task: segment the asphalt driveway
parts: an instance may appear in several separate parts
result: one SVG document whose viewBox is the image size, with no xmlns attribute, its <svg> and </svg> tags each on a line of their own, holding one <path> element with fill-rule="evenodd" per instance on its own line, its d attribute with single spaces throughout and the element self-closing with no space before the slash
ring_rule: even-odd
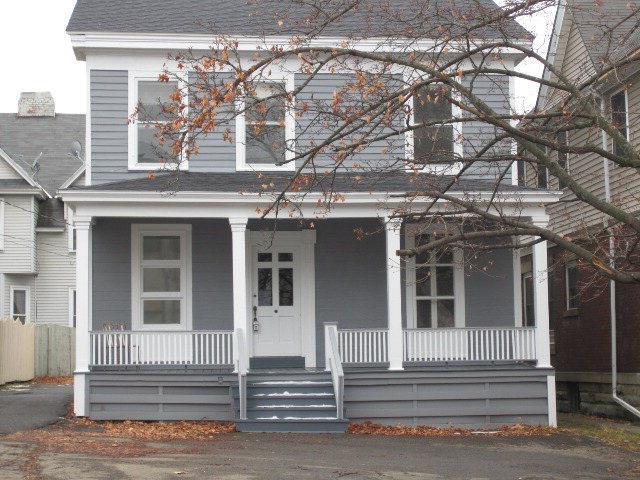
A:
<svg viewBox="0 0 640 480">
<path fill-rule="evenodd" d="M 563 433 L 544 437 L 493 437 L 484 435 L 467 437 L 387 437 L 381 436 L 302 434 L 222 434 L 197 441 L 162 442 L 127 438 L 102 437 L 95 428 L 66 430 L 59 425 L 35 432 L 0 437 L 0 463 L 3 480 L 34 479 L 60 480 L 65 479 L 205 479 L 227 480 L 342 479 L 350 480 L 503 479 L 640 479 L 640 458 L 636 453 L 608 446 L 587 438 Z"/>
<path fill-rule="evenodd" d="M 40 428 L 53 424 L 66 414 L 67 405 L 72 401 L 73 385 L 51 385 L 18 383 L 0 386 L 0 434 Z"/>
</svg>

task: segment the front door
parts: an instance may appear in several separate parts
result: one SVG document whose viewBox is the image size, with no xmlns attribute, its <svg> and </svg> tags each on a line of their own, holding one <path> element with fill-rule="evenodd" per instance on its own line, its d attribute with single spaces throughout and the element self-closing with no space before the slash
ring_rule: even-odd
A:
<svg viewBox="0 0 640 480">
<path fill-rule="evenodd" d="M 253 356 L 303 356 L 301 332 L 301 274 L 302 248 L 298 245 L 278 243 L 274 242 L 253 245 L 252 252 L 252 312 Z"/>
</svg>

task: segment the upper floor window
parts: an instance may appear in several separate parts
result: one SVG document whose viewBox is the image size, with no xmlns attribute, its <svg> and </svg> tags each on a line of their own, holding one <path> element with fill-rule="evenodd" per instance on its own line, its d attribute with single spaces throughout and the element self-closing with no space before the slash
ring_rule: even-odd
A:
<svg viewBox="0 0 640 480">
<path fill-rule="evenodd" d="M 20 321 L 23 325 L 29 321 L 29 309 L 30 299 L 29 301 L 30 294 L 29 287 L 10 286 L 10 296 L 11 318 Z"/>
<path fill-rule="evenodd" d="M 624 138 L 628 139 L 628 108 L 627 94 L 626 90 L 623 90 L 611 96 L 610 102 L 612 122 Z M 614 154 L 619 155 L 623 154 L 620 143 L 614 142 L 613 149 Z"/>
<path fill-rule="evenodd" d="M 457 143 L 457 127 L 450 122 L 457 110 L 449 100 L 451 93 L 449 89 L 441 85 L 430 85 L 418 89 L 417 93 L 413 96 L 413 100 L 411 124 L 415 126 L 411 139 L 412 144 L 408 154 L 411 167 L 416 169 L 445 170 L 450 174 L 451 165 L 455 160 L 454 154 L 460 152 Z"/>
<path fill-rule="evenodd" d="M 295 133 L 295 128 L 293 112 L 286 95 L 293 89 L 293 78 L 270 81 L 260 81 L 251 85 L 251 89 L 237 103 L 238 113 L 236 124 L 237 134 L 236 144 L 237 170 L 294 170 L 295 166 L 292 160 L 295 154 L 293 148 Z"/>
<path fill-rule="evenodd" d="M 171 116 L 163 110 L 163 105 L 168 103 L 173 92 L 181 88 L 182 81 L 174 80 L 166 82 L 159 81 L 157 75 L 149 74 L 138 74 L 130 72 L 129 93 L 129 104 L 130 112 L 137 112 L 135 121 L 131 122 L 129 128 L 129 170 L 145 170 L 174 169 L 178 166 L 182 169 L 187 169 L 187 163 L 180 153 L 177 157 L 171 151 L 171 139 L 161 142 L 158 136 L 158 126 L 171 122 Z"/>
<path fill-rule="evenodd" d="M 562 151 L 558 150 L 558 163 L 563 170 L 568 171 L 568 156 L 567 152 Z M 568 145 L 568 139 L 566 131 L 559 131 L 556 135 L 556 141 L 560 147 L 565 147 Z M 560 179 L 559 180 L 559 188 L 562 189 L 566 187 L 566 182 Z"/>
<path fill-rule="evenodd" d="M 548 169 L 546 166 L 538 164 L 537 167 L 537 186 L 538 188 L 547 189 L 548 187 Z"/>
<path fill-rule="evenodd" d="M 576 261 L 567 264 L 565 270 L 565 281 L 566 309 L 570 310 L 578 308 L 579 304 L 578 287 L 578 266 Z"/>
</svg>

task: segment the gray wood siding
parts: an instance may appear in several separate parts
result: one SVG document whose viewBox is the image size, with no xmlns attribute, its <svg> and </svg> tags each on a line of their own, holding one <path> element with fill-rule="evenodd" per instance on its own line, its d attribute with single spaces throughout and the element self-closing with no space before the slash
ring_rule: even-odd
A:
<svg viewBox="0 0 640 480">
<path fill-rule="evenodd" d="M 128 171 L 128 130 L 127 126 L 128 110 L 128 72 L 124 70 L 91 70 L 90 76 L 91 132 L 91 161 L 92 183 L 97 184 L 134 178 L 145 177 L 146 171 Z M 305 103 L 310 106 L 310 111 L 297 118 L 297 152 L 304 151 L 326 138 L 333 122 L 327 115 L 317 116 L 318 107 L 323 111 L 330 110 L 334 92 L 344 86 L 351 76 L 344 74 L 327 74 L 318 74 L 297 96 L 296 103 L 298 109 Z M 215 131 L 198 139 L 200 151 L 190 159 L 190 171 L 216 171 L 225 172 L 236 171 L 236 144 L 223 140 L 223 131 L 228 127 L 235 136 L 235 121 L 221 126 Z M 345 161 L 345 167 L 368 169 L 391 165 L 401 167 L 404 156 L 405 136 L 400 135 L 388 140 L 375 142 Z M 509 112 L 509 82 L 505 76 L 478 77 L 474 82 L 473 91 L 499 112 Z M 494 137 L 495 128 L 479 122 L 470 122 L 463 126 L 465 155 L 471 155 Z M 469 170 L 467 175 L 479 178 L 495 178 L 499 168 L 478 163 Z M 333 160 L 325 153 L 317 158 L 317 165 L 333 164 Z M 306 75 L 296 74 L 295 79 L 296 86 L 301 86 L 306 79 Z M 390 132 L 389 128 L 379 127 L 372 135 Z M 401 124 L 402 118 L 398 115 L 397 126 Z M 501 148 L 509 148 L 503 144 Z"/>
<path fill-rule="evenodd" d="M 5 202 L 4 209 L 4 247 L 0 252 L 0 272 L 11 273 L 33 273 L 35 269 L 35 243 L 34 234 L 37 206 L 32 195 L 5 195 L 0 197 Z"/>
<path fill-rule="evenodd" d="M 68 253 L 67 231 L 54 233 L 36 232 L 36 239 L 38 254 L 37 263 L 38 273 L 35 279 L 37 314 L 37 323 L 51 323 L 63 325 L 69 325 L 69 289 L 75 287 L 75 253 Z"/>
<path fill-rule="evenodd" d="M 461 83 L 467 88 L 471 87 L 472 93 L 483 101 L 498 114 L 509 114 L 510 110 L 509 97 L 509 78 L 505 75 L 483 75 L 472 78 L 464 77 Z M 500 132 L 496 127 L 479 121 L 464 122 L 462 127 L 464 158 L 473 158 L 497 136 Z M 502 175 L 504 170 L 508 163 L 484 162 L 476 162 L 464 173 L 467 177 L 495 179 Z M 487 152 L 485 156 L 509 154 L 511 143 L 503 141 Z M 512 175 L 507 171 L 503 181 L 509 183 Z"/>
</svg>

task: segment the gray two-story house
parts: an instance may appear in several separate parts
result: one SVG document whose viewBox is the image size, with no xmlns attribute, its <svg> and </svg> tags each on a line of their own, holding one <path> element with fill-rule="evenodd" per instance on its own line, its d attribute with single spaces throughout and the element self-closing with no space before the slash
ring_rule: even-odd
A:
<svg viewBox="0 0 640 480">
<path fill-rule="evenodd" d="M 522 327 L 519 258 L 509 249 L 486 250 L 475 256 L 476 268 L 466 269 L 466 253 L 455 248 L 436 258 L 419 258 L 420 268 L 412 268 L 414 260 L 400 262 L 396 252 L 402 246 L 412 246 L 430 234 L 417 223 L 402 223 L 391 215 L 400 201 L 392 194 L 411 190 L 413 174 L 398 171 L 377 177 L 373 188 L 357 165 L 391 161 L 391 152 L 407 149 L 404 137 L 392 149 L 362 149 L 350 165 L 332 177 L 332 187 L 342 198 L 318 219 L 317 206 L 323 192 L 312 190 L 297 198 L 297 216 L 261 217 L 269 202 L 260 184 L 285 185 L 297 166 L 265 154 L 260 148 L 248 148 L 245 112 L 200 140 L 199 151 L 173 171 L 161 171 L 140 120 L 129 120 L 136 107 L 157 98 L 168 82 L 158 81 L 170 51 L 207 52 L 213 33 L 235 37 L 239 57 L 250 63 L 259 47 L 292 35 L 285 27 L 275 39 L 264 35 L 264 25 L 251 2 L 79 0 L 67 28 L 78 59 L 86 63 L 89 94 L 85 185 L 62 190 L 63 201 L 72 208 L 76 232 L 77 322 L 75 414 L 100 419 L 236 419 L 241 430 L 343 431 L 346 419 L 388 423 L 481 426 L 515 423 L 555 424 L 555 384 L 549 353 L 545 241 L 534 245 L 536 326 Z M 505 213 L 512 207 L 542 225 L 548 220 L 544 205 L 557 197 L 546 191 L 519 188 L 509 171 L 495 193 L 496 177 L 489 169 L 476 168 L 463 175 L 449 194 L 499 195 Z M 303 86 L 296 96 L 330 104 L 345 75 L 328 70 L 308 82 L 292 58 L 289 69 L 269 74 L 285 88 Z M 496 105 L 509 109 L 509 80 L 499 76 L 475 82 L 474 91 Z M 459 154 L 485 140 L 486 130 L 468 121 L 458 136 L 449 136 L 449 146 Z M 282 125 L 283 135 L 312 143 L 303 115 L 288 115 Z M 450 182 L 452 173 L 425 172 L 433 182 Z M 338 35 L 314 39 L 324 45 L 340 44 Z M 353 233 L 358 229 L 369 232 L 362 239 Z"/>
</svg>

